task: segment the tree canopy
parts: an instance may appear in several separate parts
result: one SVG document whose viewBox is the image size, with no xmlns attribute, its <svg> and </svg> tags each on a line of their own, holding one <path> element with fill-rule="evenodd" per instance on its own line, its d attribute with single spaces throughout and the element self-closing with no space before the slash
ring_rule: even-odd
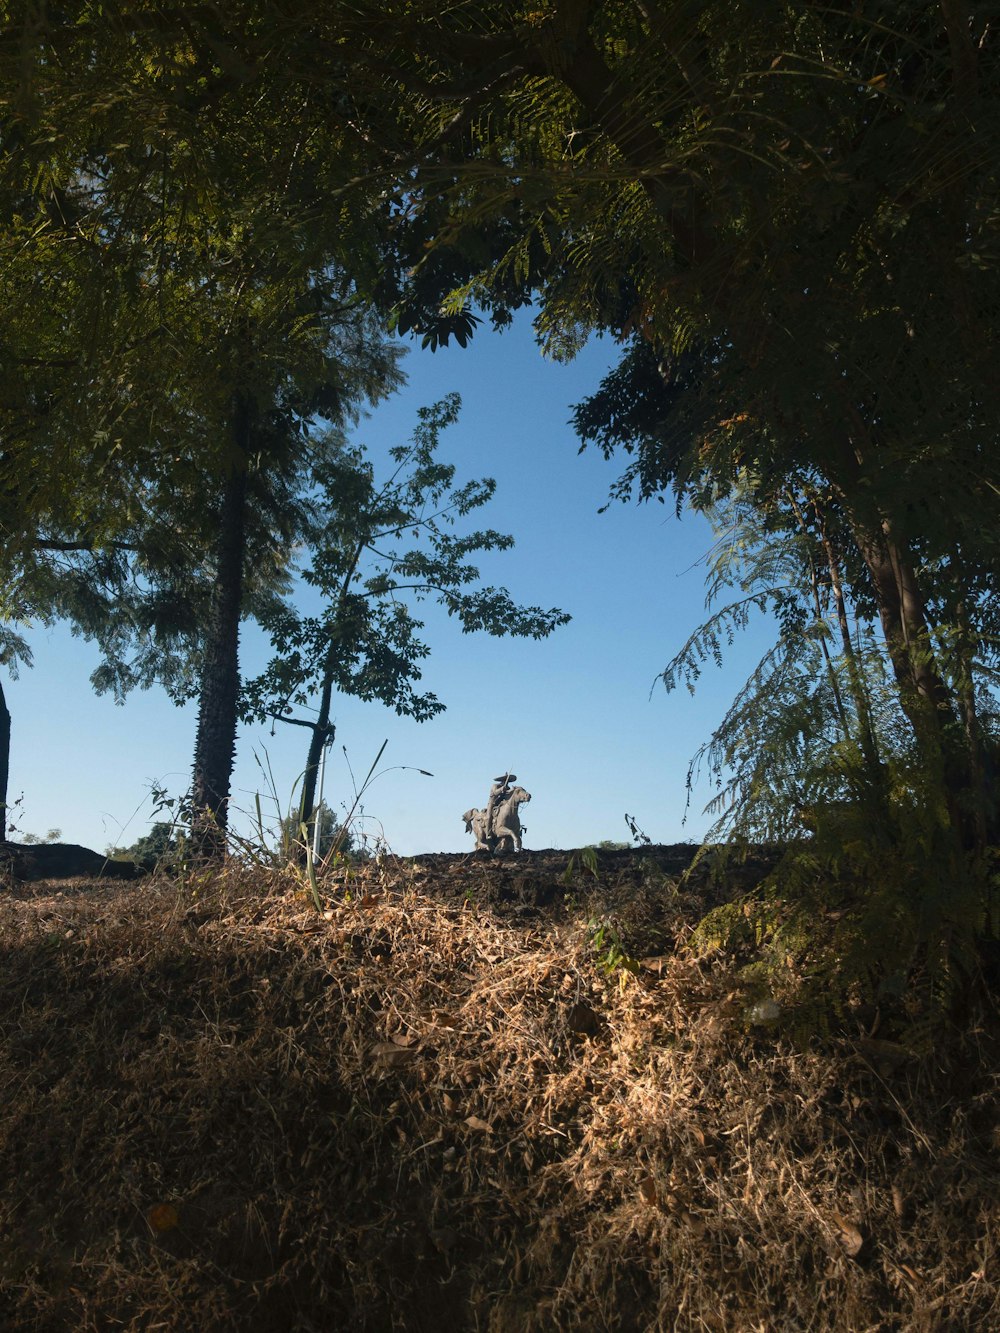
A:
<svg viewBox="0 0 1000 1333">
<path fill-rule="evenodd" d="M 991 350 L 999 309 L 1000 82 L 988 15 L 960 0 L 884 0 L 849 6 L 717 0 L 550 0 L 540 5 L 463 0 L 445 9 L 426 0 L 331 0 L 308 10 L 250 0 L 189 10 L 143 0 L 123 8 L 85 1 L 8 20 L 0 33 L 1 119 L 9 153 L 1 187 L 6 324 L 0 351 L 0 513 L 5 617 L 30 602 L 46 614 L 52 550 L 105 559 L 146 540 L 191 471 L 212 474 L 242 542 L 247 459 L 260 453 L 265 416 L 292 435 L 331 390 L 325 316 L 356 301 L 372 319 L 436 345 L 467 342 L 484 316 L 500 328 L 531 302 L 539 339 L 553 357 L 571 357 L 595 330 L 622 344 L 622 363 L 576 414 L 582 441 L 624 458 L 618 493 L 693 505 L 740 532 L 738 558 L 716 565 L 714 588 L 740 587 L 731 624 L 753 603 L 777 612 L 782 638 L 716 739 L 750 828 L 787 828 L 795 788 L 864 791 L 881 808 L 921 809 L 926 843 L 943 864 L 971 865 L 1000 828 L 995 772 L 996 581 L 1000 483 L 994 439 L 1000 399 Z M 415 711 L 393 651 L 417 652 L 399 610 L 374 622 L 367 654 L 337 654 L 334 675 L 377 698 L 387 679 Z M 330 677 L 322 643 L 344 640 L 344 626 L 275 616 L 279 645 L 306 680 Z M 349 536 L 339 535 L 311 571 L 340 617 L 351 611 Z M 418 581 L 441 588 L 461 568 L 461 545 L 394 559 Z M 739 734 L 779 734 L 786 782 L 770 782 Z M 697 634 L 664 673 L 666 684 L 718 649 L 718 618 Z M 483 605 L 460 611 L 487 628 Z"/>
<path fill-rule="evenodd" d="M 322 749 L 332 731 L 330 721 L 333 692 L 381 702 L 403 715 L 426 721 L 446 708 L 433 692 L 416 689 L 429 650 L 414 608 L 431 599 L 460 621 L 463 631 L 542 639 L 571 618 L 557 608 L 519 607 L 506 589 L 483 585 L 472 556 L 511 549 L 515 539 L 493 529 L 462 530 L 466 518 L 490 502 L 496 489 L 492 478 L 455 484 L 455 467 L 438 456 L 441 433 L 458 419 L 460 398 L 454 394 L 420 411 L 411 442 L 389 449 L 387 475 L 381 477 L 363 447 L 351 446 L 342 433 L 332 439 L 313 467 L 320 517 L 308 537 L 311 561 L 302 571 L 303 582 L 319 597 L 319 608 L 310 615 L 286 604 L 261 621 L 269 631 L 274 654 L 263 674 L 245 684 L 243 708 L 247 718 L 286 717 L 294 705 L 306 705 L 317 691 L 319 703 L 304 773 L 299 819 L 305 825 L 312 819 L 316 774 Z"/>
</svg>

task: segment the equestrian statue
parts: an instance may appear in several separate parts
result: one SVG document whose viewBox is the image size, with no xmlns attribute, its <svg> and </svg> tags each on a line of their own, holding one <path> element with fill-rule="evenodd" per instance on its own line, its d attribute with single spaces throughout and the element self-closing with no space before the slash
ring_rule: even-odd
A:
<svg viewBox="0 0 1000 1333">
<path fill-rule="evenodd" d="M 521 787 L 511 785 L 516 782 L 516 774 L 508 772 L 494 778 L 485 810 L 473 808 L 463 815 L 467 833 L 473 833 L 476 840 L 475 850 L 494 853 L 504 851 L 508 841 L 515 852 L 522 851 L 522 829 L 518 812 L 520 806 L 531 799 L 530 794 Z"/>
</svg>

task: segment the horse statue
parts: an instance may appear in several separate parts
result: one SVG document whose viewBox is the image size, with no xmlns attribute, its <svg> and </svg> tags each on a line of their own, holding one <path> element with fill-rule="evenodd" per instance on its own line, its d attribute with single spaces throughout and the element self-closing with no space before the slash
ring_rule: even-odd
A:
<svg viewBox="0 0 1000 1333">
<path fill-rule="evenodd" d="M 486 811 L 473 808 L 463 815 L 467 833 L 473 833 L 476 840 L 475 851 L 502 852 L 508 839 L 513 850 L 519 853 L 522 849 L 522 828 L 518 814 L 519 806 L 531 800 L 530 794 L 523 787 L 515 786 L 507 797 L 497 805 L 494 818 L 492 835 L 486 829 Z"/>
</svg>

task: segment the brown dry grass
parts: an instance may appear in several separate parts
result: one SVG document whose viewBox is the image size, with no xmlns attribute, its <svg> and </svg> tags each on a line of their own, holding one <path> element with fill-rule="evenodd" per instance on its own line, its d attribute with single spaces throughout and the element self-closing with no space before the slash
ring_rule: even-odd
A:
<svg viewBox="0 0 1000 1333">
<path fill-rule="evenodd" d="M 744 1025 L 742 998 L 723 959 L 707 963 L 670 951 L 622 986 L 598 967 L 584 925 L 589 909 L 558 901 L 546 913 L 475 906 L 485 871 L 371 868 L 326 920 L 316 915 L 296 885 L 232 872 L 198 884 L 39 887 L 0 905 L 3 1177 L 0 1193 L 0 1327 L 12 1330 L 238 1330 L 242 1333 L 400 1329 L 530 1333 L 534 1330 L 966 1330 L 1000 1328 L 999 1207 L 996 1033 L 982 1024 L 936 1060 L 912 1061 L 890 1043 L 841 1041 L 806 1051 Z M 627 938 L 683 937 L 695 909 L 668 884 L 621 914 Z M 448 874 L 448 902 L 432 895 Z"/>
</svg>

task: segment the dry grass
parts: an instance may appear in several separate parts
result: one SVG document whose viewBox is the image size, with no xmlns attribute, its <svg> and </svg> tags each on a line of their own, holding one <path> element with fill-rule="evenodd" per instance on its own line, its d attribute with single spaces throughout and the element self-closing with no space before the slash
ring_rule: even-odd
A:
<svg viewBox="0 0 1000 1333">
<path fill-rule="evenodd" d="M 703 964 L 672 950 L 623 986 L 599 967 L 584 926 L 589 910 L 557 902 L 546 912 L 477 908 L 484 871 L 453 866 L 421 874 L 408 865 L 372 871 L 324 920 L 293 885 L 232 872 L 201 884 L 43 888 L 0 905 L 3 1181 L 0 1196 L 0 1327 L 12 1330 L 238 1330 L 242 1333 L 348 1330 L 726 1330 L 967 1330 L 1000 1328 L 996 1030 L 975 1029 L 937 1062 L 911 1060 L 892 1044 L 842 1042 L 803 1052 L 744 1024 L 742 997 L 722 960 Z M 626 937 L 683 936 L 694 908 L 664 884 L 657 905 L 622 909 Z"/>
</svg>

